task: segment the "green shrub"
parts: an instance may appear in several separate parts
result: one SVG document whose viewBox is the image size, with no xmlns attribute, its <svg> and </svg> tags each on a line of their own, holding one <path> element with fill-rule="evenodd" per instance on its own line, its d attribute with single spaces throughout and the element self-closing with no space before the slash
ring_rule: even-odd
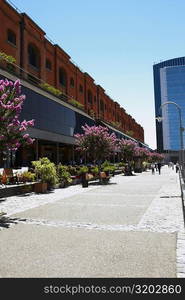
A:
<svg viewBox="0 0 185 300">
<path fill-rule="evenodd" d="M 61 96 L 62 94 L 62 92 L 61 91 L 46 83 L 42 83 L 41 85 L 40 83 L 40 87 L 46 90 L 47 91 L 48 91 L 57 96 Z"/>
<path fill-rule="evenodd" d="M 114 172 L 116 168 L 114 165 L 110 165 L 103 167 L 102 171 L 103 170 L 105 172 Z"/>
<path fill-rule="evenodd" d="M 80 168 L 78 172 L 79 175 L 81 175 L 88 172 L 88 167 L 87 166 L 84 166 L 80 167 Z"/>
<path fill-rule="evenodd" d="M 123 162 L 119 162 L 118 166 L 120 167 L 124 167 L 125 165 L 125 163 Z"/>
<path fill-rule="evenodd" d="M 105 162 L 101 164 L 101 167 L 102 171 L 106 172 L 110 171 L 108 172 L 114 172 L 116 168 L 116 166 L 115 166 L 108 161 L 106 160 Z"/>
<path fill-rule="evenodd" d="M 57 174 L 60 182 L 63 181 L 66 183 L 71 183 L 72 181 L 70 172 L 68 170 L 68 166 L 65 166 L 61 164 L 60 163 L 57 167 Z"/>
<path fill-rule="evenodd" d="M 7 61 L 9 63 L 16 63 L 16 59 L 12 56 L 5 54 L 7 53 L 1 52 L 0 53 L 0 59 Z"/>
<path fill-rule="evenodd" d="M 71 104 L 77 107 L 78 108 L 83 109 L 84 107 L 85 106 L 74 99 L 70 99 L 69 102 Z"/>
<path fill-rule="evenodd" d="M 69 173 L 73 176 L 77 175 L 77 171 L 76 167 L 72 166 L 68 166 L 67 170 L 68 170 Z"/>
<path fill-rule="evenodd" d="M 36 178 L 36 174 L 34 173 L 28 172 L 30 171 L 26 171 L 22 173 L 22 178 L 24 182 L 34 182 Z"/>
<path fill-rule="evenodd" d="M 32 165 L 34 166 L 36 175 L 38 176 L 41 181 L 47 183 L 52 186 L 54 186 L 57 182 L 57 174 L 55 164 L 50 161 L 47 157 L 42 157 L 44 158 L 41 158 L 37 161 L 32 161 Z"/>
<path fill-rule="evenodd" d="M 99 172 L 99 168 L 96 166 L 92 167 L 91 167 L 90 171 L 94 174 L 98 174 Z"/>
<path fill-rule="evenodd" d="M 103 168 L 110 165 L 111 163 L 108 161 L 106 160 L 101 164 L 101 168 Z"/>
</svg>

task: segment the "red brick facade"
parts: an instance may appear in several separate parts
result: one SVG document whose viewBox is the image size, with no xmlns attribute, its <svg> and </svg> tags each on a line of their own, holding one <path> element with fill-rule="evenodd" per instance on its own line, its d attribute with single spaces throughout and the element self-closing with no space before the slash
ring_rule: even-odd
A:
<svg viewBox="0 0 185 300">
<path fill-rule="evenodd" d="M 118 128 L 125 133 L 132 136 L 139 141 L 144 142 L 144 130 L 119 104 L 113 100 L 106 94 L 104 89 L 99 85 L 95 84 L 94 79 L 88 74 L 81 71 L 71 60 L 69 55 L 61 48 L 57 45 L 52 44 L 46 37 L 44 32 L 29 16 L 24 13 L 19 13 L 4 0 L 0 0 L 0 22 L 1 26 L 0 43 L 0 51 L 12 56 L 16 59 L 16 64 L 27 72 L 27 79 L 33 79 L 31 76 L 37 77 L 39 82 L 45 82 L 54 87 L 60 90 L 68 96 L 68 99 L 72 98 L 84 105 L 84 108 L 87 113 L 97 119 L 103 120 Z"/>
</svg>

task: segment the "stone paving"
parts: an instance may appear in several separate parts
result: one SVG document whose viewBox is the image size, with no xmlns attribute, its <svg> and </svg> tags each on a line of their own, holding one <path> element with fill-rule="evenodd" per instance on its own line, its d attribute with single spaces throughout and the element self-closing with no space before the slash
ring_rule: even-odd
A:
<svg viewBox="0 0 185 300">
<path fill-rule="evenodd" d="M 12 243 L 13 247 L 9 249 L 7 255 L 0 255 L 0 264 L 2 268 L 0 272 L 2 277 L 24 276 L 43 277 L 102 277 L 185 277 L 185 236 L 178 173 L 163 166 L 161 174 L 151 175 L 150 171 L 130 177 L 118 175 L 111 179 L 111 184 L 104 186 L 91 185 L 86 189 L 80 186 L 72 186 L 65 189 L 59 189 L 45 195 L 38 195 L 34 194 L 0 199 L 0 211 L 5 211 L 10 218 L 17 218 L 19 224 L 8 229 L 2 229 L 1 234 L 0 245 L 2 249 L 6 250 L 6 242 Z M 42 257 L 38 254 L 44 245 L 47 249 L 46 244 L 51 237 L 50 232 L 55 239 L 52 239 L 54 256 L 58 264 L 51 257 L 50 252 L 46 249 L 46 259 L 52 267 L 42 265 L 32 268 L 16 270 L 17 264 L 13 255 L 17 249 L 23 247 L 24 251 L 21 252 L 28 264 L 34 264 L 29 255 L 27 234 L 31 234 L 38 248 L 38 253 L 34 254 L 37 260 L 43 261 Z M 56 241 L 61 248 L 62 254 L 58 253 Z M 12 260 L 11 267 L 7 267 L 6 263 L 10 262 L 10 256 Z M 57 235 L 57 232 L 62 234 L 61 238 Z M 87 267 L 91 258 L 91 266 Z M 78 261 L 77 256 L 81 263 L 78 267 Z M 134 255 L 134 249 L 139 247 Z M 81 241 L 85 241 L 85 246 Z M 19 239 L 19 245 L 16 244 Z M 111 248 L 106 250 L 105 247 Z M 41 238 L 42 234 L 45 238 Z"/>
</svg>

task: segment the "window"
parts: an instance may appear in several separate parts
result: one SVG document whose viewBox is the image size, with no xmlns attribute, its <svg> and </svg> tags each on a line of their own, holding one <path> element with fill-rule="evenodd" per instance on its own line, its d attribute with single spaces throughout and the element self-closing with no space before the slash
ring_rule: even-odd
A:
<svg viewBox="0 0 185 300">
<path fill-rule="evenodd" d="M 48 59 L 46 59 L 46 69 L 51 70 L 52 70 L 52 65 L 50 60 Z"/>
<path fill-rule="evenodd" d="M 103 111 L 104 111 L 104 104 L 103 100 L 100 100 L 100 110 Z"/>
<path fill-rule="evenodd" d="M 16 45 L 16 35 L 12 30 L 8 29 L 7 34 L 7 38 L 8 42 L 9 42 L 14 45 Z"/>
<path fill-rule="evenodd" d="M 62 68 L 60 68 L 59 71 L 59 82 L 61 85 L 66 87 L 67 85 L 67 76 L 66 71 Z"/>
<path fill-rule="evenodd" d="M 94 96 L 94 103 L 96 103 L 96 96 Z"/>
<path fill-rule="evenodd" d="M 29 44 L 28 49 L 28 58 L 29 64 L 36 68 L 39 68 L 40 64 L 40 55 L 39 51 L 35 45 L 31 44 Z"/>
<path fill-rule="evenodd" d="M 83 87 L 80 83 L 79 88 L 79 92 L 82 93 L 83 93 Z"/>
<path fill-rule="evenodd" d="M 92 104 L 93 96 L 92 97 L 92 93 L 89 89 L 88 92 L 88 102 Z"/>
<path fill-rule="evenodd" d="M 70 86 L 73 87 L 74 87 L 75 83 L 74 84 L 74 79 L 72 78 L 70 78 Z"/>
</svg>

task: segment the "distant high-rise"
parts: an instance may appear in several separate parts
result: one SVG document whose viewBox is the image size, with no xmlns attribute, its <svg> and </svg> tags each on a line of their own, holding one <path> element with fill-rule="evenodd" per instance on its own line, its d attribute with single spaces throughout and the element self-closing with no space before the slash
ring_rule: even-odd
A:
<svg viewBox="0 0 185 300">
<path fill-rule="evenodd" d="M 153 66 L 154 84 L 155 110 L 155 117 L 162 115 L 163 118 L 161 123 L 156 120 L 156 125 L 157 147 L 158 151 L 163 152 L 164 150 L 171 151 L 176 151 L 180 149 L 179 122 L 179 114 L 175 105 L 164 105 L 161 111 L 160 108 L 161 104 L 168 101 L 172 101 L 179 105 L 181 109 L 182 115 L 182 125 L 185 126 L 185 57 L 180 57 L 161 62 Z"/>
</svg>

